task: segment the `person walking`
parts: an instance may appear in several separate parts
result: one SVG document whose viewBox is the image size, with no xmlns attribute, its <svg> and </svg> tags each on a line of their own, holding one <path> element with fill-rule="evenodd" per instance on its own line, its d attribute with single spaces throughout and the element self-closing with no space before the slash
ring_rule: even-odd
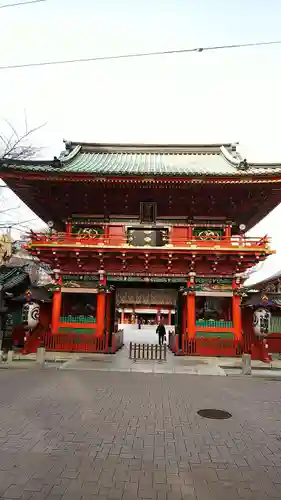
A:
<svg viewBox="0 0 281 500">
<path fill-rule="evenodd" d="M 159 345 L 163 345 L 166 334 L 165 325 L 164 327 L 163 320 L 160 320 L 160 322 L 158 326 L 157 325 L 156 333 L 158 333 L 159 341 Z"/>
</svg>

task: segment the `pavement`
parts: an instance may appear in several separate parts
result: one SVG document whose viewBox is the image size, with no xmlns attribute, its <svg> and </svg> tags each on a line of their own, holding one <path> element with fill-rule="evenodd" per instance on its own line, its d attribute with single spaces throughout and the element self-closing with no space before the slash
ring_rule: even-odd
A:
<svg viewBox="0 0 281 500">
<path fill-rule="evenodd" d="M 154 343 L 152 344 L 158 343 L 158 335 L 156 332 L 157 325 L 142 325 L 141 329 L 139 329 L 137 323 L 136 325 L 124 324 L 120 324 L 118 328 L 123 329 L 124 335 L 124 343 L 129 345 L 129 342 L 146 343 Z M 170 326 L 166 325 L 165 329 L 166 327 L 167 337 L 169 329 L 174 330 L 174 326 Z"/>
<path fill-rule="evenodd" d="M 281 400 L 277 382 L 244 377 L 243 381 L 230 377 L 203 377 L 163 374 L 86 371 L 42 370 L 0 371 L 0 499 L 49 500 L 275 500 L 281 499 Z M 197 414 L 199 409 L 214 408 L 229 411 L 232 416 L 227 420 L 204 419 Z"/>
<path fill-rule="evenodd" d="M 97 371 L 126 372 L 159 373 L 203 375 L 216 375 L 225 376 L 225 372 L 219 365 L 210 358 L 182 357 L 174 356 L 167 348 L 167 361 L 146 360 L 135 360 L 129 359 L 129 350 L 127 344 L 116 355 L 90 354 L 79 354 L 75 355 L 65 363 L 61 364 L 60 370 Z"/>
</svg>

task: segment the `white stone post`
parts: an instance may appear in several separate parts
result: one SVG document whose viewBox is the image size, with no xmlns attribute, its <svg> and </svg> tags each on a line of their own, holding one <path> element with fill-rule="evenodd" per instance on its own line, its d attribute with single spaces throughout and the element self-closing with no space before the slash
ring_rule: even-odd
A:
<svg viewBox="0 0 281 500">
<path fill-rule="evenodd" d="M 45 364 L 45 348 L 43 347 L 39 347 L 37 350 L 36 357 L 36 361 L 39 365 L 39 366 L 43 368 Z"/>
<path fill-rule="evenodd" d="M 13 360 L 13 350 L 9 350 L 7 356 L 7 363 L 11 363 Z"/>
<path fill-rule="evenodd" d="M 242 357 L 242 375 L 250 375 L 252 374 L 251 361 L 251 355 L 249 354 L 243 354 Z"/>
</svg>

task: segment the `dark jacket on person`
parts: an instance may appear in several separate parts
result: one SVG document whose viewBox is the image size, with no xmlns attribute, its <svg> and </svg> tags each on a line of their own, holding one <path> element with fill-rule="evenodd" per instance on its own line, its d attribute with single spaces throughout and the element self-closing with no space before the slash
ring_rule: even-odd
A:
<svg viewBox="0 0 281 500">
<path fill-rule="evenodd" d="M 160 324 L 157 326 L 156 333 L 158 333 L 159 336 L 163 336 L 164 337 L 166 333 L 165 326 L 162 324 Z"/>
</svg>

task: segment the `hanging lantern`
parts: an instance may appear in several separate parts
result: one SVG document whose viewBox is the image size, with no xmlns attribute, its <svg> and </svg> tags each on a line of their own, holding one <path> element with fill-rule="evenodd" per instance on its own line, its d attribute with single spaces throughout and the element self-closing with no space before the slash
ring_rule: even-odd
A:
<svg viewBox="0 0 281 500">
<path fill-rule="evenodd" d="M 22 323 L 25 329 L 28 330 L 34 330 L 37 326 L 39 322 L 40 312 L 40 305 L 37 303 L 33 302 L 29 302 L 25 304 L 24 303 L 22 310 Z"/>
<path fill-rule="evenodd" d="M 262 308 L 258 308 L 258 309 L 254 311 L 253 316 L 253 324 L 252 322 L 254 333 L 259 337 L 267 337 L 271 332 L 271 313 L 268 309 Z"/>
</svg>

